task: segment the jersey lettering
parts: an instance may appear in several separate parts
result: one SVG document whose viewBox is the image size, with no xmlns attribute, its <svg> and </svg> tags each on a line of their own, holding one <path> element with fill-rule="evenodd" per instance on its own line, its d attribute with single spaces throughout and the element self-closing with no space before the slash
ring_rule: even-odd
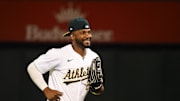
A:
<svg viewBox="0 0 180 101">
<path fill-rule="evenodd" d="M 76 82 L 87 79 L 88 72 L 89 68 L 85 69 L 82 67 L 80 68 L 78 68 L 74 70 L 75 69 L 69 69 L 66 74 L 64 78 L 62 79 L 66 80 L 63 82 L 68 85 L 69 84 L 75 82 Z"/>
</svg>

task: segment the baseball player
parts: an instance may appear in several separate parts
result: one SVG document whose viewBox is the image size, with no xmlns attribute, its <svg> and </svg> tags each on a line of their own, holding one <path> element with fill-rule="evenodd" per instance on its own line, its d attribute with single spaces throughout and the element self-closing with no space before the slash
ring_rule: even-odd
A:
<svg viewBox="0 0 180 101">
<path fill-rule="evenodd" d="M 71 43 L 64 46 L 60 48 L 52 48 L 50 49 L 45 53 L 41 55 L 29 64 L 27 68 L 27 71 L 30 77 L 34 83 L 44 94 L 47 99 L 47 101 L 84 101 L 89 89 L 87 89 L 88 83 L 87 84 L 88 70 L 92 61 L 95 57 L 99 57 L 99 55 L 90 49 L 92 36 L 90 26 L 88 21 L 84 18 L 76 18 L 72 20 L 68 23 L 69 31 L 63 35 L 66 37 L 67 36 L 71 39 Z M 99 94 L 100 94 L 104 91 L 104 87 L 103 85 L 94 93 Z M 44 78 L 43 79 L 43 74 L 49 72 L 49 76 L 47 84 Z"/>
</svg>

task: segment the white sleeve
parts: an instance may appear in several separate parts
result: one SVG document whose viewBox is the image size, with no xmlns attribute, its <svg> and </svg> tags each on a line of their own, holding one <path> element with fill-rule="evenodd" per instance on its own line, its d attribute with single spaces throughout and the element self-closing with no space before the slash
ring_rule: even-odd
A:
<svg viewBox="0 0 180 101">
<path fill-rule="evenodd" d="M 27 68 L 27 71 L 29 75 L 32 80 L 37 86 L 38 87 L 43 91 L 47 86 L 48 88 L 48 86 L 45 80 L 44 79 L 43 75 L 41 74 L 35 66 L 33 62 L 29 64 Z"/>
<path fill-rule="evenodd" d="M 59 56 L 59 51 L 57 51 L 57 50 L 53 48 L 53 49 L 48 50 L 45 54 L 40 55 L 38 58 L 34 60 L 34 64 L 39 71 L 40 72 L 44 74 L 45 73 L 46 73 L 59 65 L 61 61 L 59 57 L 60 55 Z"/>
</svg>

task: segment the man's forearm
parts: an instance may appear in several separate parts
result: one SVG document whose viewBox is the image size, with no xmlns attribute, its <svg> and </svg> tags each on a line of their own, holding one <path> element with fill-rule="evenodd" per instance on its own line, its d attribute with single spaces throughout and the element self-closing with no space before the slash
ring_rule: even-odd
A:
<svg viewBox="0 0 180 101">
<path fill-rule="evenodd" d="M 42 91 L 47 87 L 48 87 L 47 83 L 46 82 L 43 77 L 43 76 L 38 70 L 35 66 L 34 63 L 30 63 L 27 68 L 27 71 L 29 75 L 32 80 L 41 90 Z"/>
</svg>

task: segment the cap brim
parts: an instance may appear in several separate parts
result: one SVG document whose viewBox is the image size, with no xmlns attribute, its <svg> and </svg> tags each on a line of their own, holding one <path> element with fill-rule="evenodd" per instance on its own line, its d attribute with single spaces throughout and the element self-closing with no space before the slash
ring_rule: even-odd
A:
<svg viewBox="0 0 180 101">
<path fill-rule="evenodd" d="M 65 32 L 67 33 L 63 34 L 64 37 L 69 36 L 70 36 L 71 33 L 69 32 Z"/>
</svg>

